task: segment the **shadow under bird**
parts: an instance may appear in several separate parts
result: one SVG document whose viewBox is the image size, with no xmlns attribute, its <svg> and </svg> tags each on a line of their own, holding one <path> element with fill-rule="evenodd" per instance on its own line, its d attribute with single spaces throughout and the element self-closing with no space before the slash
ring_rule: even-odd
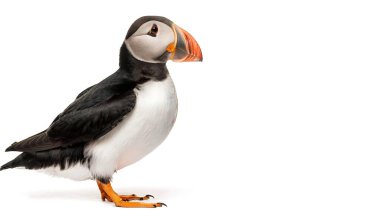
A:
<svg viewBox="0 0 380 217">
<path fill-rule="evenodd" d="M 54 175 L 78 180 L 95 179 L 99 188 L 102 200 L 107 200 L 119 207 L 146 207 L 151 208 L 164 206 L 164 203 L 144 203 L 133 200 L 146 200 L 153 196 L 119 195 L 113 190 L 110 181 L 115 172 L 141 159 L 163 142 L 172 128 L 177 116 L 177 98 L 175 88 L 166 66 L 168 60 L 179 62 L 202 61 L 202 52 L 197 42 L 189 33 L 166 18 L 158 16 L 145 16 L 136 20 L 131 26 L 120 49 L 119 68 L 116 72 L 98 83 L 82 91 L 77 97 L 63 112 L 58 115 L 47 129 L 22 141 L 14 143 L 5 150 L 23 152 L 13 160 L 1 166 L 0 170 L 18 167 L 41 171 Z"/>
</svg>

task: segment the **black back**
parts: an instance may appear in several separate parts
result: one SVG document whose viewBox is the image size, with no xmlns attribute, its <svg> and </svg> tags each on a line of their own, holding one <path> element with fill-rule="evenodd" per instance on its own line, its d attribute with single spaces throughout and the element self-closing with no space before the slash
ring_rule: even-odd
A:
<svg viewBox="0 0 380 217">
<path fill-rule="evenodd" d="M 133 57 L 123 43 L 120 50 L 119 68 L 116 72 L 97 84 L 85 89 L 77 97 L 62 113 L 58 115 L 49 127 L 45 130 L 19 142 L 14 143 L 5 151 L 17 151 L 24 152 L 14 159 L 1 167 L 0 170 L 10 168 L 22 166 L 29 169 L 37 169 L 55 165 L 60 165 L 61 169 L 79 161 L 83 162 L 88 161 L 83 154 L 84 147 L 91 142 L 106 134 L 119 124 L 127 114 L 133 110 L 136 102 L 136 95 L 134 91 L 140 85 L 150 80 L 162 80 L 166 78 L 168 73 L 165 63 L 149 63 L 138 60 Z M 137 30 L 138 26 L 150 19 L 160 19 L 164 22 L 172 22 L 166 18 L 149 16 L 140 18 L 133 24 L 128 32 L 127 37 Z"/>
</svg>

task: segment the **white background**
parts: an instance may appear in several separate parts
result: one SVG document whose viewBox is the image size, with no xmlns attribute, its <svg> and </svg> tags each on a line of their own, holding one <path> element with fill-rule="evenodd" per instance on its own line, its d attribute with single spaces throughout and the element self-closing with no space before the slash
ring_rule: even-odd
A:
<svg viewBox="0 0 380 217">
<path fill-rule="evenodd" d="M 2 150 L 13 142 L 43 130 L 75 97 L 80 91 L 110 75 L 117 69 L 119 49 L 129 27 L 134 20 L 143 15 L 163 15 L 191 33 L 202 47 L 205 62 L 179 64 L 169 62 L 168 66 L 176 86 L 180 103 L 177 123 L 167 140 L 156 150 L 141 161 L 115 174 L 113 185 L 119 193 L 153 194 L 160 201 L 168 204 L 169 208 L 153 209 L 122 209 L 100 201 L 97 187 L 94 181 L 75 182 L 24 170 L 9 170 L 0 172 L 0 214 L 13 212 L 14 216 L 24 214 L 37 214 L 41 216 L 65 216 L 77 214 L 92 216 L 218 216 L 224 214 L 230 216 L 380 216 L 380 35 L 380 5 L 378 1 L 338 1 L 330 0 L 308 1 L 140 1 L 60 1 L 0 1 L 0 145 Z M 0 152 L 0 163 L 6 163 L 18 154 Z"/>
</svg>

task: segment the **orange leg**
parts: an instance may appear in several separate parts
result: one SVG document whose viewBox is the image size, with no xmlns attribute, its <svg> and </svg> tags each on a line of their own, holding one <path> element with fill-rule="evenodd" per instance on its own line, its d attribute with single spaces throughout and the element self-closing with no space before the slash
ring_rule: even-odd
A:
<svg viewBox="0 0 380 217">
<path fill-rule="evenodd" d="M 106 198 L 109 202 L 113 202 L 112 201 L 108 195 L 107 195 L 103 189 L 102 185 L 100 183 L 102 182 L 97 181 L 97 184 L 101 194 L 101 197 L 102 201 L 105 201 Z"/>
<path fill-rule="evenodd" d="M 99 189 L 101 193 L 101 197 L 103 201 L 106 199 L 111 202 L 116 203 L 114 204 L 118 207 L 139 208 L 153 208 L 165 206 L 167 205 L 163 203 L 149 203 L 133 202 L 129 202 L 129 200 L 144 200 L 148 199 L 154 196 L 148 195 L 144 197 L 139 197 L 135 195 L 119 195 L 113 190 L 111 185 L 110 183 L 106 184 L 103 183 L 97 180 L 97 182 Z"/>
</svg>

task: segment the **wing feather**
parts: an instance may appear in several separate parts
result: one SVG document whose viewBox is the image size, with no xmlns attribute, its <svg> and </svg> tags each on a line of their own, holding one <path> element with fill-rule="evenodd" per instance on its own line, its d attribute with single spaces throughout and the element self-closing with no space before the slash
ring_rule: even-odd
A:
<svg viewBox="0 0 380 217">
<path fill-rule="evenodd" d="M 123 71 L 119 70 L 101 82 L 84 90 L 77 96 L 76 100 L 67 107 L 62 113 L 58 115 L 52 123 L 49 128 L 35 135 L 21 141 L 13 143 L 6 151 L 38 152 L 58 148 L 64 148 L 69 146 L 82 145 L 86 144 L 104 135 L 115 127 L 127 114 L 133 110 L 136 102 L 136 96 L 134 92 L 137 83 L 128 79 L 127 73 Z"/>
</svg>

